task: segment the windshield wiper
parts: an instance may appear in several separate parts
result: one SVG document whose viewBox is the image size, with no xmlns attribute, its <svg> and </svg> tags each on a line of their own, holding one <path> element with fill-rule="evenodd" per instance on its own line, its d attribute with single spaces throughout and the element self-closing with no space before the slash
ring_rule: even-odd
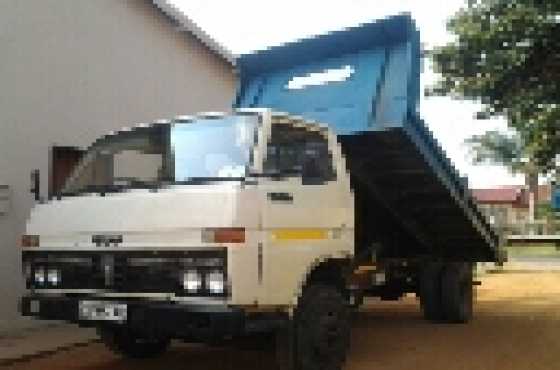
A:
<svg viewBox="0 0 560 370">
<path fill-rule="evenodd" d="M 55 197 L 60 200 L 62 196 L 63 197 L 78 196 L 89 193 L 99 193 L 100 195 L 104 195 L 107 193 L 112 193 L 121 191 L 126 188 L 122 186 L 112 185 L 87 185 L 77 190 L 71 191 L 62 191 L 55 194 Z"/>
<path fill-rule="evenodd" d="M 64 196 L 78 196 L 89 193 L 97 193 L 103 196 L 107 193 L 114 193 L 121 192 L 132 189 L 146 189 L 154 191 L 166 186 L 177 185 L 201 185 L 215 182 L 238 181 L 244 182 L 247 179 L 244 177 L 196 177 L 186 180 L 179 181 L 167 180 L 163 180 L 156 182 L 150 182 L 138 180 L 131 180 L 126 183 L 120 184 L 87 185 L 75 191 L 71 191 L 59 192 L 54 196 L 58 199 Z"/>
<path fill-rule="evenodd" d="M 174 185 L 203 184 L 214 182 L 218 182 L 239 181 L 245 181 L 245 177 L 194 177 L 186 180 L 176 181 L 170 181 L 167 185 Z"/>
<path fill-rule="evenodd" d="M 125 185 L 105 184 L 103 185 L 88 185 L 84 187 L 82 191 L 86 193 L 100 193 L 102 196 L 106 193 L 112 193 L 119 192 L 126 189 L 128 187 Z"/>
<path fill-rule="evenodd" d="M 128 189 L 139 188 L 151 188 L 156 186 L 149 186 L 147 183 L 142 185 L 138 184 L 129 185 L 127 184 L 114 184 L 92 185 L 87 185 L 77 190 L 73 191 L 60 192 L 56 195 L 58 199 L 62 196 L 78 196 L 89 193 L 97 193 L 103 196 L 108 193 L 116 193 L 124 191 Z"/>
</svg>

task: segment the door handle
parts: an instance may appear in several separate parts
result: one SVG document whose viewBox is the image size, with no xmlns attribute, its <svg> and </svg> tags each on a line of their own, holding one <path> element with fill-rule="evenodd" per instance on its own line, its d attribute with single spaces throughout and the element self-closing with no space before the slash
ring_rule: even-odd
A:
<svg viewBox="0 0 560 370">
<path fill-rule="evenodd" d="M 292 203 L 293 201 L 293 196 L 291 193 L 285 192 L 269 192 L 268 194 L 267 192 L 267 197 L 270 201 L 275 202 L 285 202 Z"/>
</svg>

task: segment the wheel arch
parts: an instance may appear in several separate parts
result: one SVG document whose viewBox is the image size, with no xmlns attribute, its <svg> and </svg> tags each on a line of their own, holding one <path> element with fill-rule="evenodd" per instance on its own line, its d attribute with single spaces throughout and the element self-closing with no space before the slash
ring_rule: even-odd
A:
<svg viewBox="0 0 560 370">
<path fill-rule="evenodd" d="M 314 284 L 321 284 L 336 287 L 344 297 L 348 298 L 347 288 L 347 279 L 352 269 L 352 259 L 349 257 L 329 257 L 317 261 L 310 266 L 307 272 L 298 285 L 296 301 L 296 306 L 306 286 Z"/>
</svg>

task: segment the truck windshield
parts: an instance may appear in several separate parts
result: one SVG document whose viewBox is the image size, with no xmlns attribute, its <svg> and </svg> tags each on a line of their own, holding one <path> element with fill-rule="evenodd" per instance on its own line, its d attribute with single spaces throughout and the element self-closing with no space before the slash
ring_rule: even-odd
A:
<svg viewBox="0 0 560 370">
<path fill-rule="evenodd" d="M 172 153 L 174 160 L 174 181 L 183 181 L 195 178 L 217 178 L 244 177 L 251 158 L 252 147 L 255 140 L 256 116 L 233 116 L 218 120 L 214 119 L 198 121 L 194 123 L 174 125 L 171 129 L 170 138 Z"/>
<path fill-rule="evenodd" d="M 68 194 L 84 192 L 96 192 L 117 191 L 124 188 L 143 187 L 155 187 L 165 184 L 181 183 L 193 180 L 214 180 L 238 178 L 244 177 L 250 164 L 252 148 L 255 141 L 256 116 L 233 116 L 217 119 L 202 119 L 187 123 L 161 124 L 148 127 L 139 127 L 103 138 L 94 143 L 68 179 L 61 194 Z"/>
</svg>

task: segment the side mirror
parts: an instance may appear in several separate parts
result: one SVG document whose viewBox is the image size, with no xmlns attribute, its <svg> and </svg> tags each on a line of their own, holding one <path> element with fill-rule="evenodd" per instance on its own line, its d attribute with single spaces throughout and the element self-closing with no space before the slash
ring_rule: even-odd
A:
<svg viewBox="0 0 560 370">
<path fill-rule="evenodd" d="M 30 178 L 30 182 L 31 184 L 30 188 L 30 192 L 34 194 L 34 197 L 35 201 L 40 201 L 40 171 L 39 169 L 35 169 L 31 171 Z"/>
</svg>

